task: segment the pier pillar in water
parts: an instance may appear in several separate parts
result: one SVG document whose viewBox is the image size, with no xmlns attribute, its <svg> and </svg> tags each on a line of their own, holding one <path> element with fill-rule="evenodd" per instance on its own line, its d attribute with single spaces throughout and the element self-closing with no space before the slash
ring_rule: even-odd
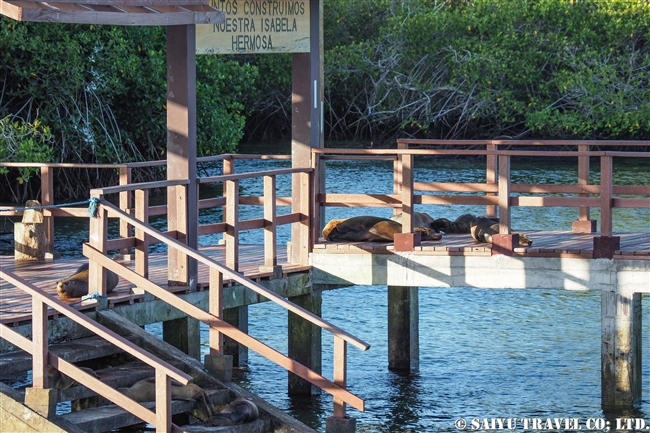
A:
<svg viewBox="0 0 650 433">
<path fill-rule="evenodd" d="M 390 370 L 403 370 L 416 371 L 419 367 L 419 314 L 418 287 L 388 286 L 388 364 Z"/>
<path fill-rule="evenodd" d="M 641 332 L 642 324 L 641 297 L 640 293 L 616 291 L 603 291 L 601 295 L 601 321 L 602 335 L 601 358 L 601 380 L 602 406 L 604 410 L 611 410 L 630 409 L 641 403 L 642 382 L 641 377 L 642 347 Z"/>
<path fill-rule="evenodd" d="M 321 374 L 322 366 L 322 332 L 321 328 L 296 315 L 295 313 L 288 312 L 288 357 L 304 365 L 317 373 Z M 318 316 L 322 315 L 322 291 L 315 290 L 312 294 L 308 294 L 289 297 L 290 301 Z M 320 389 L 309 382 L 292 373 L 289 373 L 288 380 L 288 392 L 291 394 L 320 394 Z"/>
<path fill-rule="evenodd" d="M 232 365 L 241 367 L 248 363 L 248 347 L 241 345 L 232 339 L 224 335 L 224 354 L 232 356 Z M 242 306 L 240 307 L 228 308 L 223 310 L 223 320 L 248 334 L 248 306 Z"/>
<path fill-rule="evenodd" d="M 198 320 L 190 317 L 185 317 L 177 319 L 162 322 L 162 326 L 163 340 L 196 359 L 200 361 L 200 325 Z"/>
</svg>

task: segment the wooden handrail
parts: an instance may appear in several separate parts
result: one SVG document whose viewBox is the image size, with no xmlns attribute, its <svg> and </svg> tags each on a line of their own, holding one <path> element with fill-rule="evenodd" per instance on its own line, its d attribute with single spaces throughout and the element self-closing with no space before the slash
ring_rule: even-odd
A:
<svg viewBox="0 0 650 433">
<path fill-rule="evenodd" d="M 197 179 L 197 183 L 201 184 L 206 183 L 224 182 L 234 180 L 239 180 L 264 177 L 267 176 L 273 176 L 298 173 L 308 173 L 313 170 L 310 168 L 288 168 L 284 169 L 279 169 L 233 174 L 205 177 Z"/>
<path fill-rule="evenodd" d="M 161 430 L 168 431 L 174 427 L 169 410 L 171 403 L 171 397 L 157 402 L 158 411 L 155 413 L 62 358 L 47 350 L 47 313 L 45 305 L 50 307 L 126 352 L 154 368 L 156 373 L 156 388 L 166 396 L 165 389 L 172 378 L 183 384 L 187 384 L 192 379 L 190 375 L 163 361 L 100 324 L 93 321 L 75 309 L 46 293 L 27 281 L 8 271 L 0 270 L 0 277 L 31 295 L 35 305 L 43 305 L 43 308 L 34 308 L 32 324 L 32 341 L 0 323 L 0 337 L 33 356 L 33 387 L 48 387 L 45 369 L 48 363 L 58 370 L 144 421 L 151 424 L 161 424 Z M 47 362 L 38 366 L 42 361 L 38 352 L 47 354 Z"/>
<path fill-rule="evenodd" d="M 259 284 L 249 279 L 240 273 L 226 267 L 198 251 L 192 249 L 177 240 L 172 238 L 132 217 L 108 202 L 102 200 L 101 204 L 106 210 L 109 216 L 118 217 L 127 221 L 137 229 L 141 230 L 150 236 L 178 249 L 185 254 L 208 266 L 217 270 L 234 281 L 254 291 L 313 324 L 322 328 L 364 351 L 368 349 L 370 345 L 357 338 L 324 320 L 318 316 L 290 302 Z"/>
<path fill-rule="evenodd" d="M 294 360 L 282 354 L 214 315 L 201 309 L 159 286 L 126 267 L 112 260 L 85 242 L 83 249 L 84 255 L 91 260 L 112 271 L 150 293 L 157 298 L 171 305 L 192 317 L 215 328 L 220 332 L 241 344 L 255 351 L 275 363 L 306 380 L 361 411 L 364 411 L 364 401 L 344 388 L 318 374 Z M 337 328 L 331 325 L 329 330 L 340 340 L 349 340 L 348 334 L 343 331 L 334 332 Z M 214 270 L 217 263 L 204 256 L 204 263 Z M 250 285 L 257 285 L 252 280 L 248 280 L 244 285 L 256 291 Z M 279 297 L 275 293 L 264 289 L 266 297 L 272 296 Z M 303 313 L 316 317 L 307 311 L 301 309 Z M 304 314 L 297 313 L 293 308 L 293 312 L 305 318 Z M 192 250 L 186 249 L 186 253 Z"/>
</svg>

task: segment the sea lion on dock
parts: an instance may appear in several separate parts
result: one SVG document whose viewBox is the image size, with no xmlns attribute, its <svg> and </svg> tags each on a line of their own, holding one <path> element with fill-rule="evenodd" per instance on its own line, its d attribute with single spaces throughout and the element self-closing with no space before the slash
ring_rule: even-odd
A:
<svg viewBox="0 0 650 433">
<path fill-rule="evenodd" d="M 185 385 L 173 380 L 171 382 L 171 393 L 172 399 L 181 400 L 185 399 L 189 400 L 202 401 L 205 406 L 209 416 L 212 416 L 214 412 L 212 406 L 207 403 L 209 399 L 202 388 L 195 384 L 191 383 Z M 118 391 L 130 398 L 138 402 L 155 401 L 156 397 L 156 382 L 154 377 L 150 377 L 139 381 L 128 387 L 118 388 Z"/>
<path fill-rule="evenodd" d="M 441 218 L 437 219 L 433 222 L 432 227 L 437 231 L 441 231 L 448 234 L 454 233 L 455 234 L 467 233 L 468 235 L 470 232 L 470 224 L 476 217 L 470 214 L 463 214 L 457 218 L 453 222 L 445 218 Z"/>
<path fill-rule="evenodd" d="M 339 219 L 330 221 L 323 230 L 323 238 L 329 241 L 368 242 L 393 242 L 395 233 L 402 233 L 402 225 L 395 221 L 384 218 L 372 216 L 359 216 L 346 219 Z M 413 232 L 420 232 L 423 240 L 441 240 L 441 235 L 434 232 L 433 229 L 425 227 L 416 227 Z"/>
<path fill-rule="evenodd" d="M 492 243 L 492 236 L 499 233 L 499 223 L 496 222 L 485 217 L 477 217 L 471 223 L 471 234 L 474 239 L 480 242 Z M 519 236 L 519 245 L 525 247 L 532 246 L 532 240 L 522 233 L 517 233 Z"/>
<path fill-rule="evenodd" d="M 60 298 L 75 298 L 87 295 L 88 293 L 88 272 L 89 265 L 87 263 L 80 266 L 72 276 L 62 279 L 57 282 L 57 292 Z M 107 276 L 107 281 L 106 285 L 107 293 L 112 291 L 117 285 L 119 281 L 119 276 L 110 270 L 106 270 Z"/>
<path fill-rule="evenodd" d="M 419 212 L 413 212 L 412 217 L 412 227 L 423 227 L 431 229 L 434 229 L 435 232 L 438 232 L 433 225 L 434 219 L 429 215 L 425 213 Z M 401 224 L 402 222 L 402 213 L 396 214 L 398 215 L 393 215 L 390 219 L 397 222 Z"/>
<path fill-rule="evenodd" d="M 254 421 L 259 417 L 259 411 L 256 405 L 252 401 L 242 397 L 240 397 L 229 404 L 223 409 L 220 412 L 213 415 L 207 420 L 203 424 L 207 426 L 229 426 Z"/>
<path fill-rule="evenodd" d="M 78 385 L 78 382 L 70 377 L 62 373 L 58 370 L 52 366 L 48 366 L 48 383 L 50 388 L 61 390 L 64 390 L 74 386 Z M 79 368 L 92 376 L 96 378 L 98 377 L 94 370 L 84 367 L 79 367 Z"/>
</svg>

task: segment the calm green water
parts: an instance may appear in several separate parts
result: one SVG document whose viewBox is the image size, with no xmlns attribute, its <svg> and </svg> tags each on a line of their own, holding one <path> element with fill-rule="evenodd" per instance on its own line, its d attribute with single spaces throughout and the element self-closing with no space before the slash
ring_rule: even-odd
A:
<svg viewBox="0 0 650 433">
<path fill-rule="evenodd" d="M 349 415 L 356 418 L 358 432 L 433 432 L 456 431 L 455 420 L 459 418 L 518 418 L 518 431 L 523 431 L 523 418 L 576 417 L 585 431 L 589 419 L 606 420 L 600 406 L 600 295 L 595 293 L 531 290 L 500 290 L 457 288 L 420 288 L 420 371 L 399 376 L 387 369 L 386 288 L 379 286 L 357 286 L 323 293 L 323 317 L 372 345 L 365 353 L 351 346 L 348 351 L 348 382 L 350 390 L 366 400 L 366 413 L 348 409 Z M 241 372 L 238 378 L 244 386 L 321 432 L 325 432 L 325 419 L 332 414 L 332 398 L 327 394 L 310 397 L 288 397 L 285 371 L 251 351 L 247 371 Z M 327 192 L 392 192 L 392 163 L 328 162 Z M 485 178 L 483 166 L 480 162 L 450 160 L 426 160 L 416 163 L 416 180 L 482 182 Z M 268 303 L 249 307 L 250 334 L 286 354 L 286 336 L 277 329 L 286 329 L 287 313 L 280 308 Z M 514 228 L 557 230 L 569 230 L 577 211 L 571 208 L 515 208 L 512 213 Z M 528 183 L 572 183 L 577 176 L 576 167 L 546 161 L 524 161 L 512 163 L 512 176 L 517 181 Z M 63 220 L 56 227 L 56 249 L 67 255 L 80 255 L 80 243 L 87 239 L 87 223 L 77 220 Z M 650 162 L 646 160 L 618 161 L 615 165 L 616 184 L 650 184 Z M 650 210 L 615 210 L 614 232 L 650 232 Z M 643 402 L 638 411 L 627 415 L 650 420 L 650 344 L 647 332 L 643 337 Z M 451 219 L 463 213 L 483 214 L 482 206 L 422 206 L 415 210 Z M 331 208 L 327 210 L 327 219 L 366 214 L 390 216 L 390 209 Z M 236 163 L 239 172 L 286 167 L 290 162 L 248 161 Z M 323 333 L 323 371 L 326 378 L 332 375 L 332 337 Z M 244 181 L 241 186 L 240 195 L 262 194 L 261 181 Z M 241 242 L 262 243 L 262 231 L 241 232 Z M 200 223 L 221 221 L 221 211 L 201 211 Z M 255 207 L 241 207 L 241 218 L 262 217 L 262 209 Z M 278 195 L 289 195 L 291 179 L 287 176 L 278 179 Z M 280 227 L 278 238 L 283 245 L 289 238 L 289 227 Z M 200 239 L 200 245 L 214 244 L 221 236 L 205 236 Z M 220 187 L 202 188 L 201 196 L 220 194 Z M 644 318 L 650 321 L 650 300 L 645 296 Z M 203 351 L 207 353 L 207 329 L 203 328 Z M 592 182 L 598 179 L 598 165 L 593 162 Z M 592 218 L 599 219 L 598 211 L 592 211 Z M 164 221 L 155 224 L 164 229 Z"/>
</svg>

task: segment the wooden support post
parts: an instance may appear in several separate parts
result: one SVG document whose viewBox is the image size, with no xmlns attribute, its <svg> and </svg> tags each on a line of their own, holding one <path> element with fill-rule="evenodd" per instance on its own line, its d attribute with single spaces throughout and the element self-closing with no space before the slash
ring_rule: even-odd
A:
<svg viewBox="0 0 650 433">
<path fill-rule="evenodd" d="M 413 251 L 415 247 L 421 245 L 421 233 L 413 233 L 412 215 L 414 211 L 413 198 L 413 180 L 414 182 L 413 172 L 414 156 L 411 154 L 404 154 L 400 155 L 401 161 L 402 197 L 402 233 L 396 233 L 394 236 L 394 252 L 408 252 Z"/>
<path fill-rule="evenodd" d="M 221 381 L 228 382 L 232 381 L 232 375 L 233 359 L 232 355 L 226 355 L 224 351 L 224 341 L 225 337 L 215 327 L 210 327 L 209 334 L 210 353 L 205 356 L 204 361 L 205 368 L 214 376 Z M 210 268 L 209 275 L 209 312 L 215 316 L 223 320 L 224 316 L 223 311 L 223 274 L 216 269 Z"/>
<path fill-rule="evenodd" d="M 304 365 L 319 374 L 321 374 L 322 368 L 322 335 L 321 328 L 305 320 L 290 311 L 288 314 L 288 357 Z M 315 291 L 311 294 L 302 295 L 289 298 L 289 301 L 321 317 L 322 300 L 321 291 Z M 288 390 L 289 394 L 320 394 L 320 388 L 289 372 L 288 379 Z"/>
<path fill-rule="evenodd" d="M 623 293 L 615 291 L 603 291 L 601 295 L 601 323 L 602 333 L 601 366 L 601 380 L 602 406 L 604 410 L 629 410 L 641 403 L 642 384 L 641 376 L 642 364 L 642 328 L 641 293 Z"/>
<path fill-rule="evenodd" d="M 107 252 L 106 245 L 108 233 L 108 218 L 106 210 L 99 203 L 96 216 L 90 218 L 89 231 L 89 244 L 101 253 L 105 255 Z M 107 273 L 104 267 L 90 259 L 89 263 L 88 284 L 88 293 L 91 294 L 96 292 L 102 297 L 106 297 L 107 293 L 106 288 L 106 283 Z M 95 197 L 100 201 L 104 199 L 102 194 Z M 107 302 L 104 302 L 102 307 L 108 307 Z"/>
<path fill-rule="evenodd" d="M 49 387 L 47 371 L 48 369 L 48 334 L 47 305 L 33 297 L 32 302 L 33 315 L 32 320 L 32 369 L 33 385 L 25 389 L 25 404 L 33 410 L 47 418 L 55 415 L 58 391 Z"/>
<path fill-rule="evenodd" d="M 167 180 L 187 179 L 190 183 L 186 186 L 182 185 L 168 188 L 168 231 L 177 231 L 179 240 L 184 237 L 187 246 L 196 249 L 198 245 L 198 208 L 196 162 L 196 47 L 195 25 L 167 26 Z M 197 270 L 196 260 L 188 258 L 187 255 L 175 249 L 170 249 L 168 253 L 168 280 L 170 285 L 189 285 L 191 290 L 196 290 Z"/>
<path fill-rule="evenodd" d="M 156 369 L 155 375 L 156 393 L 155 401 L 156 423 L 156 433 L 168 433 L 172 431 L 171 391 L 171 378 L 159 369 Z"/>
<path fill-rule="evenodd" d="M 491 251 L 491 255 L 503 255 L 512 256 L 514 248 L 518 247 L 519 236 L 511 233 L 511 213 L 510 200 L 511 188 L 510 165 L 510 155 L 499 155 L 498 160 L 499 167 L 498 172 L 498 191 L 499 213 L 499 233 L 492 237 L 493 241 Z"/>
<path fill-rule="evenodd" d="M 326 433 L 354 433 L 356 430 L 356 419 L 347 417 L 345 403 L 341 400 L 334 397 L 334 409 L 333 416 L 326 419 Z M 347 380 L 346 362 L 347 354 L 347 346 L 344 340 L 335 336 L 334 339 L 334 367 L 333 382 L 345 388 Z"/>
<path fill-rule="evenodd" d="M 264 218 L 265 222 L 264 231 L 264 265 L 260 266 L 260 272 L 272 272 L 274 278 L 282 278 L 282 267 L 277 265 L 277 237 L 276 233 L 277 228 L 276 219 L 276 176 L 264 176 Z"/>
<path fill-rule="evenodd" d="M 132 208 L 133 202 L 133 195 L 131 191 L 123 191 L 119 193 L 119 208 L 127 212 Z M 119 172 L 119 185 L 127 185 L 131 183 L 132 179 L 132 169 L 128 166 L 120 167 Z M 120 238 L 127 238 L 133 236 L 133 228 L 126 221 L 120 221 Z M 120 259 L 127 260 L 132 259 L 131 255 L 131 248 L 125 248 L 120 251 Z"/>
<path fill-rule="evenodd" d="M 493 184 L 497 183 L 497 155 L 486 155 L 486 183 Z M 496 206 L 492 205 L 488 205 L 486 208 L 486 216 L 489 218 L 497 218 L 497 210 Z M 497 145 L 493 144 L 488 144 L 486 148 L 488 150 L 497 150 Z M 486 193 L 486 196 L 494 196 L 494 193 Z"/>
<path fill-rule="evenodd" d="M 41 199 L 40 203 L 44 206 L 49 206 L 54 204 L 54 190 L 53 181 L 54 183 L 53 174 L 53 168 L 47 167 L 41 167 L 40 171 L 41 175 Z M 45 234 L 48 240 L 47 252 L 54 254 L 54 217 L 49 216 L 45 216 L 43 221 L 45 225 Z"/>
<path fill-rule="evenodd" d="M 232 356 L 232 366 L 245 366 L 248 362 L 248 348 L 240 344 L 228 337 L 224 337 L 224 345 L 223 354 Z M 240 306 L 242 307 L 229 308 L 223 310 L 223 320 L 236 327 L 243 332 L 248 333 L 248 306 Z"/>
<path fill-rule="evenodd" d="M 390 370 L 403 371 L 417 371 L 419 367 L 419 310 L 418 287 L 388 286 L 388 365 Z"/>
<path fill-rule="evenodd" d="M 226 246 L 226 266 L 238 272 L 239 251 L 238 220 L 238 215 L 239 193 L 238 189 L 239 183 L 237 180 L 230 180 L 225 182 L 226 208 L 224 212 L 226 225 L 226 231 L 223 235 Z"/>
<path fill-rule="evenodd" d="M 192 317 L 183 317 L 181 318 L 162 322 L 163 340 L 196 359 L 200 361 L 200 322 Z"/>
<path fill-rule="evenodd" d="M 310 53 L 293 53 L 292 58 L 292 168 L 311 168 L 311 140 L 312 90 L 311 59 Z M 309 227 L 309 221 L 302 221 L 292 224 L 291 235 L 291 255 L 288 260 L 292 263 L 303 264 L 304 258 L 308 253 L 309 233 L 307 229 L 307 238 L 302 238 L 305 236 L 304 223 Z M 292 213 L 302 213 L 304 207 L 303 202 L 311 207 L 309 185 L 306 189 L 303 184 L 303 178 L 298 174 L 292 174 Z"/>
<path fill-rule="evenodd" d="M 150 240 L 148 235 L 143 231 L 138 229 L 135 234 L 136 241 L 135 252 L 135 271 L 140 275 L 148 279 L 148 249 Z M 149 190 L 136 190 L 135 195 L 136 199 L 135 218 L 147 224 L 149 221 L 148 217 L 149 203 Z"/>
<path fill-rule="evenodd" d="M 579 207 L 579 212 L 578 219 L 573 221 L 572 226 L 572 233 L 592 233 L 596 231 L 597 226 L 596 221 L 590 219 L 590 207 Z M 590 165 L 589 156 L 578 156 L 578 185 L 588 185 L 590 178 Z M 587 152 L 589 149 L 589 145 L 582 144 L 578 146 L 579 152 Z M 579 194 L 578 197 L 588 197 L 590 194 Z"/>
<path fill-rule="evenodd" d="M 601 236 L 593 238 L 593 258 L 605 258 L 612 259 L 616 250 L 620 250 L 620 237 L 613 236 L 612 224 L 613 178 L 613 156 L 601 156 Z"/>
</svg>

